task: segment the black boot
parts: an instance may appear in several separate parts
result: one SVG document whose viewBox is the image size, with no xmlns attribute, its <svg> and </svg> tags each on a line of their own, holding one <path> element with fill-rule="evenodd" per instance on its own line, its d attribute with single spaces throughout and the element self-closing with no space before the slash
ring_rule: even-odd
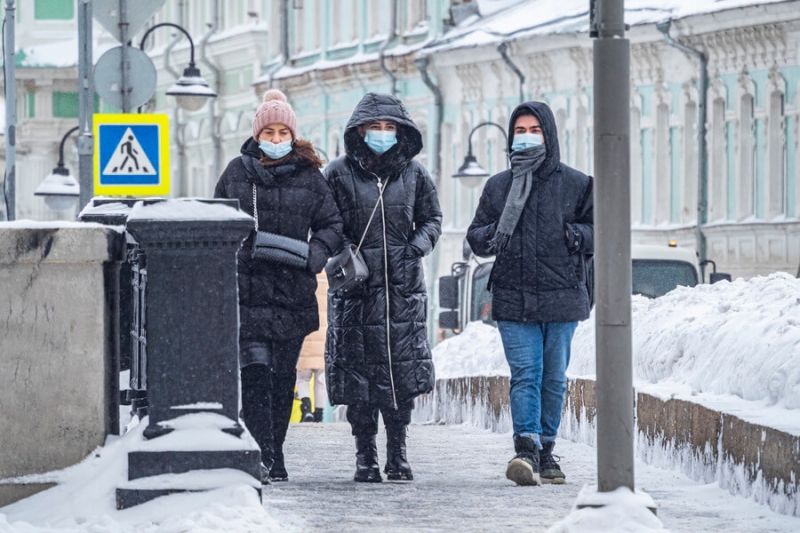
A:
<svg viewBox="0 0 800 533">
<path fill-rule="evenodd" d="M 565 484 L 565 474 L 562 472 L 558 463 L 561 458 L 552 454 L 555 442 L 548 442 L 543 444 L 543 448 L 540 453 L 540 461 L 541 481 L 544 483 L 561 484 Z"/>
<path fill-rule="evenodd" d="M 311 408 L 311 402 L 310 398 L 301 398 L 301 404 L 300 408 L 301 412 L 301 422 L 313 422 L 313 416 Z"/>
<path fill-rule="evenodd" d="M 516 455 L 508 464 L 506 472 L 506 477 L 518 485 L 541 485 L 540 472 L 540 460 L 539 451 L 537 446 L 533 439 L 516 435 L 514 440 Z"/>
<path fill-rule="evenodd" d="M 315 422 L 319 423 L 323 421 L 323 410 L 322 408 L 318 408 L 314 410 L 313 415 L 313 422 Z"/>
<path fill-rule="evenodd" d="M 384 470 L 389 480 L 413 480 L 413 476 L 411 468 L 407 461 L 406 454 L 406 432 L 407 426 L 404 425 L 395 427 L 387 426 L 387 461 Z"/>
<path fill-rule="evenodd" d="M 376 435 L 360 435 L 355 437 L 357 450 L 356 457 L 357 461 L 354 481 L 359 482 L 382 482 L 378 461 L 376 439 Z"/>
<path fill-rule="evenodd" d="M 269 471 L 269 476 L 270 480 L 279 482 L 288 481 L 288 474 L 285 467 L 283 452 L 282 449 L 276 449 L 274 461 L 272 467 Z"/>
</svg>

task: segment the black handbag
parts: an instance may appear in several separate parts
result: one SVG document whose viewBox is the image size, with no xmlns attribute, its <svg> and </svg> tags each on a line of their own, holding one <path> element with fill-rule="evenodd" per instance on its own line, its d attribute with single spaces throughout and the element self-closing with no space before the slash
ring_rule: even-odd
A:
<svg viewBox="0 0 800 533">
<path fill-rule="evenodd" d="M 253 198 L 256 235 L 254 241 L 251 255 L 253 259 L 286 265 L 292 267 L 302 269 L 306 268 L 309 251 L 309 246 L 307 242 L 268 232 L 258 231 L 257 197 L 256 186 L 253 183 Z"/>
<path fill-rule="evenodd" d="M 360 250 L 369 227 L 373 219 L 378 206 L 382 200 L 383 188 L 381 188 L 378 199 L 362 235 L 358 246 L 351 243 L 329 260 L 325 267 L 330 290 L 348 292 L 360 286 L 369 277 L 369 270 Z"/>
</svg>

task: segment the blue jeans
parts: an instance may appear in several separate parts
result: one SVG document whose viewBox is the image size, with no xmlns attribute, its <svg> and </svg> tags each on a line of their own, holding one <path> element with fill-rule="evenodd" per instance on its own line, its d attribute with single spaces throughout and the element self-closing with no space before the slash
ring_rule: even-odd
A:
<svg viewBox="0 0 800 533">
<path fill-rule="evenodd" d="M 532 438 L 540 449 L 544 443 L 555 441 L 560 423 L 566 385 L 566 369 L 569 363 L 572 338 L 578 322 L 555 323 L 531 323 L 499 321 L 498 325 L 507 361 L 511 370 L 510 389 L 510 403 L 514 434 Z"/>
</svg>

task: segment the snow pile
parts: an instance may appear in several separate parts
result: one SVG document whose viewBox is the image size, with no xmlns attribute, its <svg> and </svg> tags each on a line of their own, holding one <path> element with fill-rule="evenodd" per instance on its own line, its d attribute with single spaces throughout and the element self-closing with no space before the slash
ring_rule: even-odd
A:
<svg viewBox="0 0 800 533">
<path fill-rule="evenodd" d="M 680 287 L 657 299 L 649 299 L 639 296 L 632 296 L 634 384 L 638 390 L 661 397 L 683 397 L 722 410 L 726 408 L 768 410 L 773 416 L 758 422 L 795 434 L 800 434 L 800 280 L 782 272 L 768 276 L 699 286 L 692 288 Z M 445 340 L 434 348 L 433 355 L 437 378 L 509 375 L 498 331 L 492 327 L 476 322 L 469 324 L 462 334 Z M 590 319 L 579 323 L 572 345 L 571 360 L 567 373 L 569 377 L 595 377 L 595 329 L 594 311 Z"/>
<path fill-rule="evenodd" d="M 692 396 L 727 395 L 792 411 L 800 409 L 800 280 L 785 273 L 777 273 L 769 276 L 700 286 L 693 288 L 680 287 L 655 300 L 637 296 L 632 298 L 634 375 L 636 388 L 655 395 Z M 573 340 L 571 362 L 567 373 L 573 377 L 595 377 L 595 329 L 593 318 L 579 325 Z M 800 411 L 791 413 L 795 433 L 800 435 Z"/>
<path fill-rule="evenodd" d="M 633 492 L 624 486 L 612 492 L 601 493 L 597 491 L 597 486 L 587 486 L 582 489 L 570 514 L 563 520 L 548 529 L 548 533 L 606 533 L 610 531 L 637 533 L 668 533 L 661 521 L 649 508 L 656 508 L 653 500 L 646 494 L 639 491 Z"/>
<path fill-rule="evenodd" d="M 510 370 L 506 361 L 500 337 L 496 328 L 479 322 L 473 322 L 468 324 L 464 331 L 459 335 L 449 338 L 433 348 L 433 360 L 437 379 L 446 379 L 462 377 L 483 376 L 510 376 Z"/>
<path fill-rule="evenodd" d="M 168 533 L 180 531 L 201 532 L 205 531 L 228 532 L 258 531 L 264 533 L 288 531 L 285 524 L 280 524 L 269 515 L 263 507 L 253 486 L 259 483 L 251 477 L 237 470 L 215 470 L 189 473 L 191 486 L 199 488 L 210 486 L 221 487 L 204 492 L 175 494 L 159 498 L 138 506 L 121 511 L 116 509 L 115 489 L 130 484 L 127 479 L 127 456 L 130 451 L 144 448 L 147 442 L 142 435 L 147 423 L 141 423 L 123 437 L 110 436 L 104 447 L 99 448 L 81 463 L 60 471 L 25 477 L 23 481 L 31 483 L 57 482 L 55 487 L 0 509 L 0 533 Z M 157 476 L 156 483 L 146 487 L 137 485 L 136 488 L 156 488 L 157 484 L 168 482 L 167 476 Z M 224 434 L 221 438 L 235 438 Z"/>
</svg>

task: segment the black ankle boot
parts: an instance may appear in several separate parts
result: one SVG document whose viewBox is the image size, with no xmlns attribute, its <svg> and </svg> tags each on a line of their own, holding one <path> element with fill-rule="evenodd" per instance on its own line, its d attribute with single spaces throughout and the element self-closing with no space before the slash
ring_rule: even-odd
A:
<svg viewBox="0 0 800 533">
<path fill-rule="evenodd" d="M 313 416 L 311 408 L 311 402 L 310 398 L 301 398 L 301 404 L 300 408 L 301 412 L 301 422 L 313 422 Z"/>
<path fill-rule="evenodd" d="M 313 415 L 313 422 L 317 422 L 318 423 L 322 422 L 323 418 L 323 410 L 322 408 L 318 408 L 314 410 Z"/>
<path fill-rule="evenodd" d="M 565 483 L 565 474 L 562 472 L 558 462 L 561 458 L 553 455 L 552 452 L 554 448 L 554 442 L 548 442 L 543 444 L 543 448 L 540 453 L 540 461 L 541 479 L 543 483 L 561 484 Z"/>
<path fill-rule="evenodd" d="M 284 458 L 282 449 L 276 449 L 273 465 L 269 471 L 269 479 L 272 481 L 276 481 L 280 482 L 284 481 L 288 481 L 288 474 L 285 467 Z"/>
<path fill-rule="evenodd" d="M 354 481 L 359 482 L 381 482 L 382 478 L 380 472 L 378 461 L 376 439 L 376 435 L 360 435 L 355 437 L 357 450 L 356 455 L 357 460 Z"/>
<path fill-rule="evenodd" d="M 387 426 L 387 461 L 384 470 L 389 480 L 413 480 L 413 474 L 410 466 L 407 461 L 406 454 L 406 432 L 407 426 L 403 426 L 391 427 Z"/>
<path fill-rule="evenodd" d="M 506 472 L 506 477 L 518 485 L 541 485 L 540 470 L 540 456 L 538 447 L 532 438 L 515 435 L 514 440 L 516 455 L 508 464 Z"/>
</svg>

